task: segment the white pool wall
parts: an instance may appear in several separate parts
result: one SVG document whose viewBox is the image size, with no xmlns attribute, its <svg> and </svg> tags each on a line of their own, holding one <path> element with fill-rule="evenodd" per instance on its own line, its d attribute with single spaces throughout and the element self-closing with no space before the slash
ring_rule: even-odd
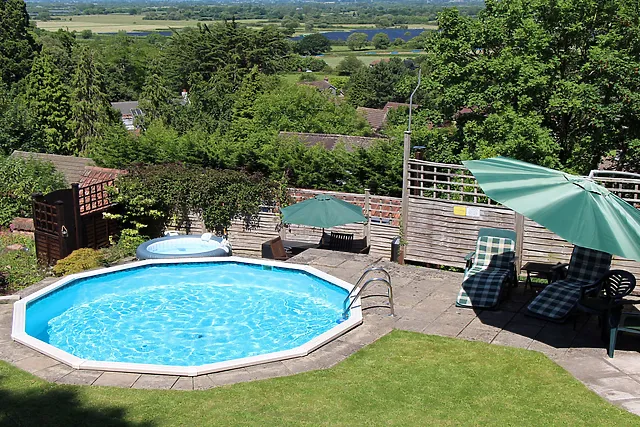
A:
<svg viewBox="0 0 640 427">
<path fill-rule="evenodd" d="M 12 339 L 76 369 L 83 369 L 124 372 L 188 376 L 195 376 L 305 356 L 361 324 L 363 319 L 360 301 L 356 301 L 350 312 L 348 319 L 302 345 L 289 350 L 197 366 L 183 366 L 142 364 L 119 362 L 93 361 L 79 358 L 31 336 L 26 333 L 26 309 L 29 302 L 37 299 L 75 280 L 148 265 L 194 263 L 235 262 L 276 267 L 307 272 L 350 292 L 355 287 L 347 282 L 309 266 L 262 259 L 258 260 L 231 256 L 231 257 L 160 259 L 150 259 L 102 269 L 88 271 L 67 276 L 44 288 L 14 303 L 12 331 Z"/>
</svg>

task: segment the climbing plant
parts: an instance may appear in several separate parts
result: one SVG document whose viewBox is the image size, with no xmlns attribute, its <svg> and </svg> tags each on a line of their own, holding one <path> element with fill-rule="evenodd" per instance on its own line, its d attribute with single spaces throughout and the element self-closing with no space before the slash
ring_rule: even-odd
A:
<svg viewBox="0 0 640 427">
<path fill-rule="evenodd" d="M 252 219 L 259 211 L 262 204 L 273 204 L 278 197 L 280 185 L 257 174 L 252 175 L 239 171 L 205 168 L 176 163 L 159 165 L 143 166 L 131 169 L 129 173 L 117 179 L 113 196 L 122 208 L 122 212 L 116 216 L 127 229 L 135 229 L 149 237 L 154 237 L 161 231 L 162 227 L 171 222 L 178 223 L 186 221 L 189 214 L 201 214 L 206 228 L 221 234 L 237 218 L 243 218 L 246 224 L 250 224 Z"/>
</svg>

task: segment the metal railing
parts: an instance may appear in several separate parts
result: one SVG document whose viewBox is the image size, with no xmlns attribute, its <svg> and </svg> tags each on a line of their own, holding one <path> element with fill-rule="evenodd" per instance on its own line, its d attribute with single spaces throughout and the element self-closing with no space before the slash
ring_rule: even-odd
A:
<svg viewBox="0 0 640 427">
<path fill-rule="evenodd" d="M 384 283 L 387 287 L 387 295 L 369 295 L 366 297 L 382 296 L 387 297 L 389 301 L 390 317 L 395 315 L 394 309 L 393 294 L 390 274 L 382 267 L 370 267 L 364 271 L 356 283 L 343 302 L 343 318 L 346 318 L 349 311 L 355 302 L 361 295 L 364 290 L 372 283 Z M 360 284 L 370 272 L 381 272 L 385 274 L 387 278 L 381 277 L 376 277 L 370 278 L 359 287 Z"/>
</svg>

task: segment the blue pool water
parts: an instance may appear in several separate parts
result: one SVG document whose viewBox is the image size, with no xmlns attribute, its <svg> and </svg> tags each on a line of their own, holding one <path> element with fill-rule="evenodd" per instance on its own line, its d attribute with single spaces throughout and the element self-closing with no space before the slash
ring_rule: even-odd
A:
<svg viewBox="0 0 640 427">
<path fill-rule="evenodd" d="M 78 357 L 89 360 L 185 366 L 201 365 L 290 349 L 302 344 L 334 327 L 342 314 L 341 306 L 347 291 L 308 273 L 292 270 L 232 262 L 171 264 L 140 267 L 79 280 L 28 304 L 26 315 L 26 333 Z"/>
</svg>

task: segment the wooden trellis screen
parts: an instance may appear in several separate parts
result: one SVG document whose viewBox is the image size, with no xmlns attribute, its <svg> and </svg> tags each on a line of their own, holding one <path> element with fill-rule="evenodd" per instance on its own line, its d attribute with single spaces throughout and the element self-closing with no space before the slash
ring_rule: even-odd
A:
<svg viewBox="0 0 640 427">
<path fill-rule="evenodd" d="M 103 218 L 103 213 L 114 209 L 115 205 L 109 201 L 108 194 L 106 188 L 113 185 L 113 179 L 80 188 L 78 184 L 72 184 L 72 188 L 51 192 L 46 195 L 34 194 L 33 199 L 33 213 L 35 233 L 36 251 L 39 261 L 44 264 L 51 265 L 70 254 L 73 250 L 84 247 L 97 248 L 107 246 L 109 242 L 109 237 L 115 235 L 119 232 L 117 222 Z"/>
<path fill-rule="evenodd" d="M 460 267 L 464 267 L 464 255 L 474 250 L 478 229 L 485 227 L 503 228 L 515 230 L 518 236 L 517 250 L 521 266 L 530 261 L 547 262 L 565 262 L 569 260 L 573 245 L 536 223 L 517 214 L 508 208 L 498 205 L 484 195 L 476 180 L 464 166 L 415 160 L 410 160 L 407 186 L 409 195 L 405 260 L 415 262 Z M 609 178 L 595 178 L 615 194 L 640 208 L 640 180 Z M 640 275 L 640 263 L 614 256 L 614 266 L 628 270 Z"/>
</svg>

